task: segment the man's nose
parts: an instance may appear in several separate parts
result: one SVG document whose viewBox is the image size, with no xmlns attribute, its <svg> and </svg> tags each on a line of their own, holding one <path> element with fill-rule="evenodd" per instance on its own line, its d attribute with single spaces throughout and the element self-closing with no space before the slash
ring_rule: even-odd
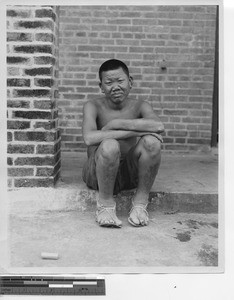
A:
<svg viewBox="0 0 234 300">
<path fill-rule="evenodd" d="M 118 81 L 117 83 L 113 83 L 112 88 L 113 92 L 114 91 L 119 89 L 119 86 Z"/>
</svg>

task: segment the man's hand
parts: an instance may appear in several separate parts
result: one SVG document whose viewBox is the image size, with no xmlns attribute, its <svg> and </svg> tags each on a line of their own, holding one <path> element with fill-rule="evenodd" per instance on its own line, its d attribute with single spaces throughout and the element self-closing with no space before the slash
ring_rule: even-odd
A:
<svg viewBox="0 0 234 300">
<path fill-rule="evenodd" d="M 114 130 L 118 129 L 118 124 L 120 120 L 116 119 L 109 121 L 101 130 L 105 131 L 108 130 Z"/>
</svg>

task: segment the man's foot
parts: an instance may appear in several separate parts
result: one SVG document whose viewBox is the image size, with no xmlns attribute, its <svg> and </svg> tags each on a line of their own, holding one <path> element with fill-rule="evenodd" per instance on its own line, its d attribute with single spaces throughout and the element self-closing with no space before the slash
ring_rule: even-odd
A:
<svg viewBox="0 0 234 300">
<path fill-rule="evenodd" d="M 107 207 L 100 205 L 102 206 L 98 206 L 96 213 L 96 220 L 100 226 L 104 227 L 108 227 L 121 228 L 122 226 L 122 222 L 117 218 L 116 213 L 116 206 L 112 207 Z"/>
<path fill-rule="evenodd" d="M 130 224 L 136 227 L 139 227 L 148 225 L 149 222 L 149 218 L 147 210 L 146 211 L 147 204 L 145 205 L 135 205 L 133 204 L 132 208 L 130 211 L 128 220 Z"/>
</svg>

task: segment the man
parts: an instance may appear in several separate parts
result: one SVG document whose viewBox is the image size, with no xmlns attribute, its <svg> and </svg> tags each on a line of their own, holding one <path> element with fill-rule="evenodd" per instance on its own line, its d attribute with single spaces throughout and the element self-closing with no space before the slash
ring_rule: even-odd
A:
<svg viewBox="0 0 234 300">
<path fill-rule="evenodd" d="M 87 146 L 88 161 L 86 163 L 83 170 L 83 179 L 86 183 L 88 187 L 99 191 L 99 199 L 97 203 L 96 220 L 100 226 L 121 228 L 122 223 L 116 215 L 116 205 L 113 196 L 122 190 L 131 189 L 136 188 L 136 192 L 132 200 L 132 208 L 129 214 L 128 221 L 134 226 L 143 226 L 147 225 L 149 221 L 147 208 L 149 193 L 158 171 L 161 158 L 161 145 L 162 139 L 160 135 L 164 130 L 164 126 L 148 103 L 140 100 L 132 99 L 129 94 L 133 84 L 133 80 L 126 65 L 121 61 L 115 59 L 111 59 L 103 63 L 99 70 L 100 86 L 103 96 L 94 100 L 90 100 L 84 105 L 83 116 L 83 135 L 84 141 Z"/>
</svg>

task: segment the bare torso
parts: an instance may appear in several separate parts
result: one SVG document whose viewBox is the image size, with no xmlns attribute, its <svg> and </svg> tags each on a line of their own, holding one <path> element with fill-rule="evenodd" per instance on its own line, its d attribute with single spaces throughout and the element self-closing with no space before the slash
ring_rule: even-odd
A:
<svg viewBox="0 0 234 300">
<path fill-rule="evenodd" d="M 100 130 L 110 121 L 114 119 L 136 119 L 141 117 L 140 112 L 142 101 L 129 98 L 128 98 L 126 103 L 123 108 L 119 109 L 114 109 L 110 108 L 106 100 L 106 98 L 99 98 L 91 101 L 96 106 L 97 112 L 97 120 L 96 118 L 97 129 Z M 123 156 L 128 152 L 130 148 L 136 144 L 137 138 L 135 137 L 131 137 L 131 138 L 119 140 L 121 152 L 121 156 Z"/>
</svg>

